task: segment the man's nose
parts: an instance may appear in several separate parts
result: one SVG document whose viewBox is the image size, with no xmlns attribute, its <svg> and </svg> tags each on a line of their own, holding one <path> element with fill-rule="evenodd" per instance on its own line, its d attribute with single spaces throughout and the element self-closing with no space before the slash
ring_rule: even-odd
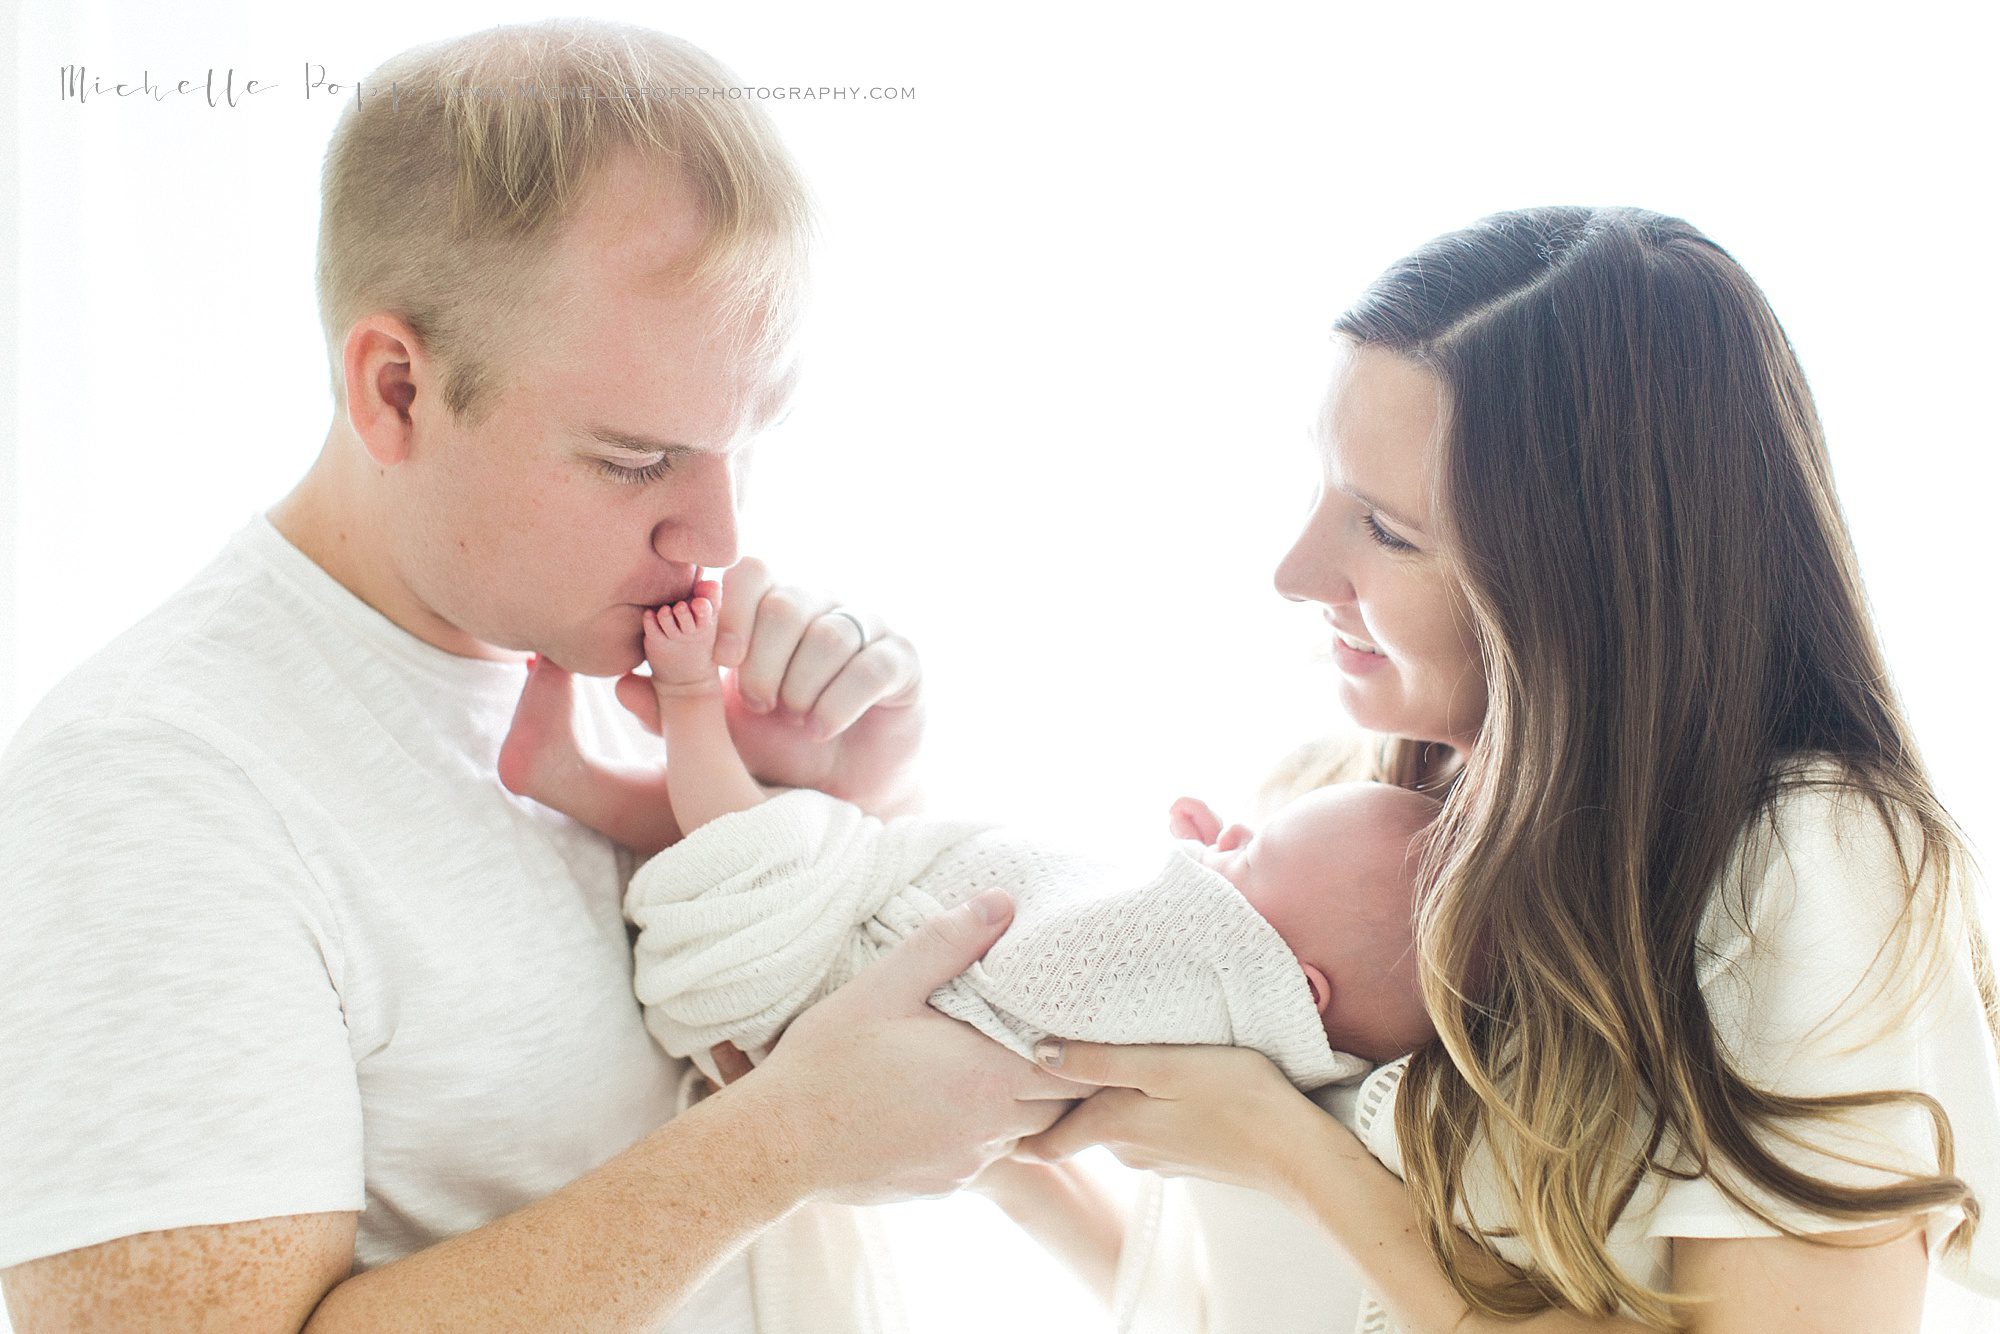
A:
<svg viewBox="0 0 2000 1334">
<path fill-rule="evenodd" d="M 735 472 L 727 459 L 709 457 L 698 460 L 682 474 L 683 486 L 672 489 L 672 511 L 655 524 L 652 545 L 661 559 L 719 569 L 734 565 L 740 555 Z"/>
</svg>

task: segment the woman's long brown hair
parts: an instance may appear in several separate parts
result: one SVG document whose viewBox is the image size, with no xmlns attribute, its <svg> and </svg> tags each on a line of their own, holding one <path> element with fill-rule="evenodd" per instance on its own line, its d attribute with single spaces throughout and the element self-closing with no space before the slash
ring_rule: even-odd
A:
<svg viewBox="0 0 2000 1334">
<path fill-rule="evenodd" d="M 1490 690 L 1485 724 L 1446 800 L 1425 867 L 1418 931 L 1424 994 L 1441 1036 L 1412 1057 L 1395 1114 L 1410 1187 L 1437 1257 L 1476 1310 L 1517 1315 L 1558 1307 L 1598 1316 L 1628 1310 L 1659 1330 L 1684 1329 L 1688 1304 L 1626 1276 L 1609 1256 L 1606 1237 L 1648 1170 L 1711 1174 L 1737 1203 L 1796 1236 L 1735 1183 L 1834 1220 L 1890 1220 L 1960 1203 L 1977 1224 L 1977 1203 L 1955 1175 L 1952 1133 L 1934 1099 L 1907 1089 L 1808 1099 L 1758 1088 L 1731 1068 L 1697 984 L 1697 933 L 1737 854 L 1812 760 L 1824 759 L 1885 823 L 1907 870 L 1908 924 L 1935 923 L 1911 952 L 1931 977 L 1970 947 L 1992 1026 L 1997 1010 L 1962 837 L 1934 794 L 1877 645 L 1815 408 L 1791 345 L 1758 288 L 1728 254 L 1682 220 L 1633 209 L 1548 208 L 1501 214 L 1433 241 L 1389 269 L 1335 325 L 1337 336 L 1409 357 L 1444 385 L 1442 461 L 1433 510 L 1476 619 Z M 1931 1112 L 1940 1171 L 1862 1188 L 1802 1174 L 1766 1148 L 1806 1117 L 1908 1102 Z M 1508 1225 L 1536 1258 L 1533 1270 L 1493 1281 L 1471 1278 L 1454 1259 L 1467 1158 L 1482 1140 L 1492 1151 Z M 1417 742 L 1394 742 L 1383 755 L 1382 775 L 1409 783 L 1422 765 Z"/>
</svg>

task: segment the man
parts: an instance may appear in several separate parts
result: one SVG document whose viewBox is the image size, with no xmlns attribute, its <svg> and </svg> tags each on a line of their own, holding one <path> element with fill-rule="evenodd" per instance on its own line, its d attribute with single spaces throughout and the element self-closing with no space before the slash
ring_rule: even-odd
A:
<svg viewBox="0 0 2000 1334">
<path fill-rule="evenodd" d="M 564 22 L 492 31 L 396 57 L 344 115 L 327 156 L 319 277 L 337 403 L 323 452 L 296 490 L 238 535 L 201 576 L 56 688 L 23 726 L 0 769 L 0 875 L 10 927 L 0 935 L 0 1267 L 17 1330 L 218 1329 L 756 1328 L 742 1247 L 803 1203 L 875 1201 L 945 1191 L 1056 1118 L 1075 1089 L 926 1008 L 928 992 L 973 961 L 1006 925 L 1004 894 L 948 917 L 794 1024 L 770 1060 L 677 1116 L 682 1070 L 645 1037 L 619 904 L 631 859 L 596 834 L 508 792 L 497 777 L 509 716 L 532 652 L 536 690 L 573 691 L 582 734 L 632 758 L 644 739 L 595 681 L 638 666 L 642 608 L 685 597 L 702 568 L 736 563 L 735 506 L 748 445 L 784 404 L 805 212 L 799 182 L 767 122 L 748 104 L 686 93 L 733 82 L 699 51 L 645 30 Z M 731 723 L 763 782 L 824 786 L 882 812 L 904 803 L 919 717 L 916 658 L 899 637 L 742 563 L 729 576 L 720 656 L 739 669 Z"/>
</svg>

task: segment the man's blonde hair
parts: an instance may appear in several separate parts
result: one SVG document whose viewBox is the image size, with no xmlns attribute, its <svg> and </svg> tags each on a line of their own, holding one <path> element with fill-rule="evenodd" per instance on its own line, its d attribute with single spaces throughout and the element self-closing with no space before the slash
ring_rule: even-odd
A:
<svg viewBox="0 0 2000 1334">
<path fill-rule="evenodd" d="M 381 64 L 342 114 L 326 153 L 316 281 L 337 410 L 345 409 L 342 344 L 355 321 L 384 310 L 406 321 L 443 368 L 443 401 L 454 414 L 477 421 L 496 397 L 501 371 L 526 338 L 560 228 L 612 155 L 632 149 L 689 188 L 703 212 L 707 230 L 687 264 L 686 281 L 714 288 L 735 333 L 771 345 L 788 337 L 803 290 L 811 210 L 803 182 L 768 117 L 754 103 L 727 94 L 737 81 L 721 64 L 685 41 L 644 27 L 566 19 L 496 28 L 405 51 Z"/>
</svg>

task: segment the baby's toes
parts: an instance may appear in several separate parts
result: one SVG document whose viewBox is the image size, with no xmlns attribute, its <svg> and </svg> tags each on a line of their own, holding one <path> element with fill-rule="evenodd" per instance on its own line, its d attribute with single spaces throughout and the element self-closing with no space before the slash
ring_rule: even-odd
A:
<svg viewBox="0 0 2000 1334">
<path fill-rule="evenodd" d="M 646 650 L 650 654 L 667 650 L 674 643 L 677 634 L 669 613 L 648 609 L 642 614 L 643 638 Z"/>
</svg>

